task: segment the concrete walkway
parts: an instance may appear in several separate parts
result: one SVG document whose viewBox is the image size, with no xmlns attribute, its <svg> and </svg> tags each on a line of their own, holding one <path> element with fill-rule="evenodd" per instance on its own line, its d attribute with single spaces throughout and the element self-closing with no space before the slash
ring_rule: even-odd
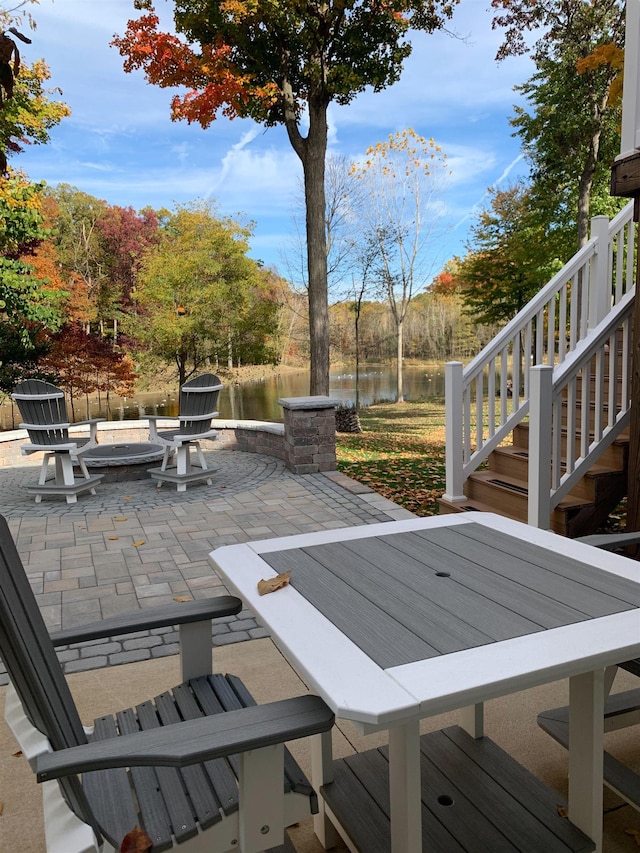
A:
<svg viewBox="0 0 640 853">
<path fill-rule="evenodd" d="M 24 492 L 25 484 L 37 476 L 37 463 L 0 470 L 0 513 L 7 517 L 49 627 L 67 627 L 138 607 L 151 607 L 182 597 L 199 598 L 227 591 L 206 560 L 209 552 L 222 544 L 405 518 L 412 514 L 339 473 L 295 476 L 272 458 L 215 448 L 206 454 L 216 469 L 213 486 L 197 485 L 180 494 L 166 485 L 159 491 L 150 480 L 102 484 L 95 496 L 83 495 L 74 506 L 54 498 L 38 504 Z M 83 720 L 89 723 L 96 715 L 132 706 L 179 682 L 176 636 L 170 628 L 66 648 L 60 653 Z M 487 733 L 536 775 L 566 797 L 567 754 L 535 725 L 538 711 L 567 703 L 567 683 L 563 681 L 486 703 Z M 308 690 L 247 610 L 213 630 L 214 669 L 239 674 L 260 703 L 302 693 Z M 15 753 L 15 743 L 2 720 L 0 707 L 0 852 L 45 853 L 40 792 L 24 758 Z M 640 815 L 606 791 L 604 853 L 630 853 L 639 849 Z M 339 756 L 366 749 L 384 740 L 384 734 L 363 738 L 349 722 L 338 721 L 333 733 L 334 753 Z M 640 741 L 635 730 L 629 729 L 609 736 L 608 748 L 640 771 Z M 297 853 L 322 853 L 308 820 L 291 831 Z M 309 770 L 308 744 L 298 741 L 292 748 L 303 768 Z M 453 714 L 423 721 L 423 732 L 452 723 Z M 628 673 L 621 673 L 616 690 L 638 685 Z"/>
</svg>

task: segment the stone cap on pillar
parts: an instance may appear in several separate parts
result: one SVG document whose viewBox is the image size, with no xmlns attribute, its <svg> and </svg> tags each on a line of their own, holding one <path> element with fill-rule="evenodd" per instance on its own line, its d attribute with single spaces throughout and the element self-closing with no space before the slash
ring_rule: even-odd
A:
<svg viewBox="0 0 640 853">
<path fill-rule="evenodd" d="M 332 408 L 336 408 L 340 402 L 338 399 L 322 395 L 309 396 L 288 398 L 280 398 L 277 403 L 285 409 L 296 410 L 306 410 Z"/>
</svg>

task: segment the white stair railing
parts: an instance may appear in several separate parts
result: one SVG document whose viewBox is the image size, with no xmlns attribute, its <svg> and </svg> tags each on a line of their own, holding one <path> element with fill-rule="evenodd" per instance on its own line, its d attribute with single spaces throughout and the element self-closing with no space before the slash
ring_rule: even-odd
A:
<svg viewBox="0 0 640 853">
<path fill-rule="evenodd" d="M 538 527 L 549 529 L 553 510 L 628 425 L 631 411 L 631 375 L 633 291 L 629 291 L 592 333 L 556 370 L 545 366 L 534 367 L 531 372 L 531 396 L 529 422 L 529 484 L 528 523 Z"/>
<path fill-rule="evenodd" d="M 453 502 L 465 501 L 464 486 L 467 479 L 530 411 L 530 392 L 531 368 L 540 364 L 553 368 L 565 361 L 633 287 L 635 246 L 632 201 L 609 223 L 606 217 L 593 217 L 591 224 L 591 239 L 538 293 L 518 315 L 514 317 L 465 369 L 460 362 L 449 362 L 445 369 L 446 419 L 446 499 Z"/>
</svg>

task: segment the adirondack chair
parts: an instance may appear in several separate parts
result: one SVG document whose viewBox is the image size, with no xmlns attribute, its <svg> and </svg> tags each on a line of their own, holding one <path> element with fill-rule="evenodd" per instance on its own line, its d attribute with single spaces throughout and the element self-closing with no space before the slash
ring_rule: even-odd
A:
<svg viewBox="0 0 640 853">
<path fill-rule="evenodd" d="M 218 377 L 210 373 L 205 373 L 186 382 L 180 389 L 179 414 L 177 428 L 167 431 L 158 431 L 157 421 L 168 419 L 162 416 L 146 416 L 150 426 L 150 440 L 161 444 L 164 448 L 164 457 L 160 468 L 149 469 L 150 476 L 157 481 L 158 489 L 164 481 L 175 483 L 179 492 L 185 491 L 189 483 L 206 480 L 208 485 L 212 485 L 212 470 L 208 467 L 199 443 L 203 439 L 216 439 L 217 433 L 211 426 L 211 420 L 218 415 L 216 408 L 218 395 L 222 385 Z M 191 457 L 191 447 L 195 450 L 197 457 L 197 465 L 193 465 Z M 175 465 L 168 464 L 175 453 Z"/>
<path fill-rule="evenodd" d="M 334 715 L 319 697 L 308 695 L 257 706 L 241 680 L 231 675 L 211 674 L 211 619 L 238 613 L 242 602 L 228 595 L 121 615 L 87 627 L 48 634 L 5 519 L 0 516 L 0 654 L 10 676 L 5 703 L 5 718 L 43 787 L 47 853 L 112 853 L 135 827 L 143 828 L 153 843 L 151 853 L 177 848 L 181 853 L 221 853 L 225 851 L 295 853 L 284 829 L 317 810 L 317 796 L 289 752 L 283 746 L 284 741 L 315 735 L 329 739 Z M 114 715 L 97 719 L 92 730 L 84 729 L 55 653 L 54 646 L 180 623 L 183 683 L 152 700 Z M 327 750 L 327 741 L 317 747 Z"/>
<path fill-rule="evenodd" d="M 95 487 L 103 478 L 104 474 L 90 474 L 81 455 L 97 445 L 97 423 L 106 420 L 102 418 L 79 421 L 72 425 L 68 417 L 64 392 L 52 384 L 38 379 L 29 379 L 18 384 L 11 396 L 18 406 L 23 422 L 19 424 L 20 428 L 26 429 L 31 443 L 22 445 L 21 450 L 24 455 L 40 452 L 44 454 L 37 485 L 27 487 L 28 493 L 35 495 L 35 502 L 39 503 L 44 495 L 61 495 L 66 497 L 67 503 L 76 503 L 78 494 L 87 491 L 95 495 Z M 69 436 L 70 426 L 77 427 L 89 427 L 89 437 Z M 49 475 L 49 462 L 52 458 L 54 462 L 53 475 Z M 74 476 L 74 464 L 80 468 L 81 477 Z"/>
<path fill-rule="evenodd" d="M 605 674 L 606 701 L 604 719 L 604 731 L 609 732 L 640 724 L 640 687 L 613 694 L 610 693 L 617 670 L 620 668 L 640 677 L 640 658 L 635 658 L 609 668 Z M 640 775 L 605 751 L 604 756 L 604 783 L 640 812 Z M 544 711 L 538 714 L 537 721 L 539 726 L 559 743 L 568 748 L 569 738 L 569 707 L 565 706 Z M 578 538 L 577 540 L 604 550 L 624 552 L 628 547 L 640 544 L 640 531 L 614 534 L 594 534 Z M 637 569 L 640 576 L 640 562 Z"/>
</svg>

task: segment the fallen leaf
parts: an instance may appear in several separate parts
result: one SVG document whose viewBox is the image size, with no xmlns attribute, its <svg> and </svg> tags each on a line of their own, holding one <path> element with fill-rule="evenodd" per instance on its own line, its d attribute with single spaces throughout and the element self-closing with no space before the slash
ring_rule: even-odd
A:
<svg viewBox="0 0 640 853">
<path fill-rule="evenodd" d="M 560 817 L 564 818 L 568 818 L 568 810 L 565 806 L 561 805 L 557 805 L 556 808 L 557 813 Z"/>
<path fill-rule="evenodd" d="M 136 827 L 124 837 L 120 847 L 120 853 L 147 853 L 154 844 L 145 831 L 138 827 Z"/>
<path fill-rule="evenodd" d="M 135 547 L 139 547 L 145 544 L 145 542 L 144 540 L 140 540 L 133 543 L 134 548 Z"/>
<path fill-rule="evenodd" d="M 287 586 L 290 582 L 291 571 L 287 571 L 268 579 L 263 579 L 258 582 L 258 591 L 260 596 L 270 593 Z"/>
<path fill-rule="evenodd" d="M 626 829 L 624 833 L 634 838 L 636 846 L 640 847 L 640 830 L 632 829 Z"/>
<path fill-rule="evenodd" d="M 126 501 L 128 501 L 132 499 L 132 496 L 125 496 L 124 499 Z"/>
<path fill-rule="evenodd" d="M 21 757 L 23 754 L 22 750 L 17 750 L 16 752 L 12 753 L 12 757 Z"/>
<path fill-rule="evenodd" d="M 127 520 L 127 518 L 125 517 L 115 517 L 113 520 L 117 522 L 123 522 Z"/>
<path fill-rule="evenodd" d="M 0 802 L 0 816 L 2 816 L 4 809 L 4 804 L 1 800 Z"/>
<path fill-rule="evenodd" d="M 107 538 L 111 541 L 116 541 L 120 538 L 117 536 L 110 536 Z"/>
<path fill-rule="evenodd" d="M 187 602 L 192 600 L 190 596 L 175 596 L 173 601 L 180 602 Z"/>
</svg>

